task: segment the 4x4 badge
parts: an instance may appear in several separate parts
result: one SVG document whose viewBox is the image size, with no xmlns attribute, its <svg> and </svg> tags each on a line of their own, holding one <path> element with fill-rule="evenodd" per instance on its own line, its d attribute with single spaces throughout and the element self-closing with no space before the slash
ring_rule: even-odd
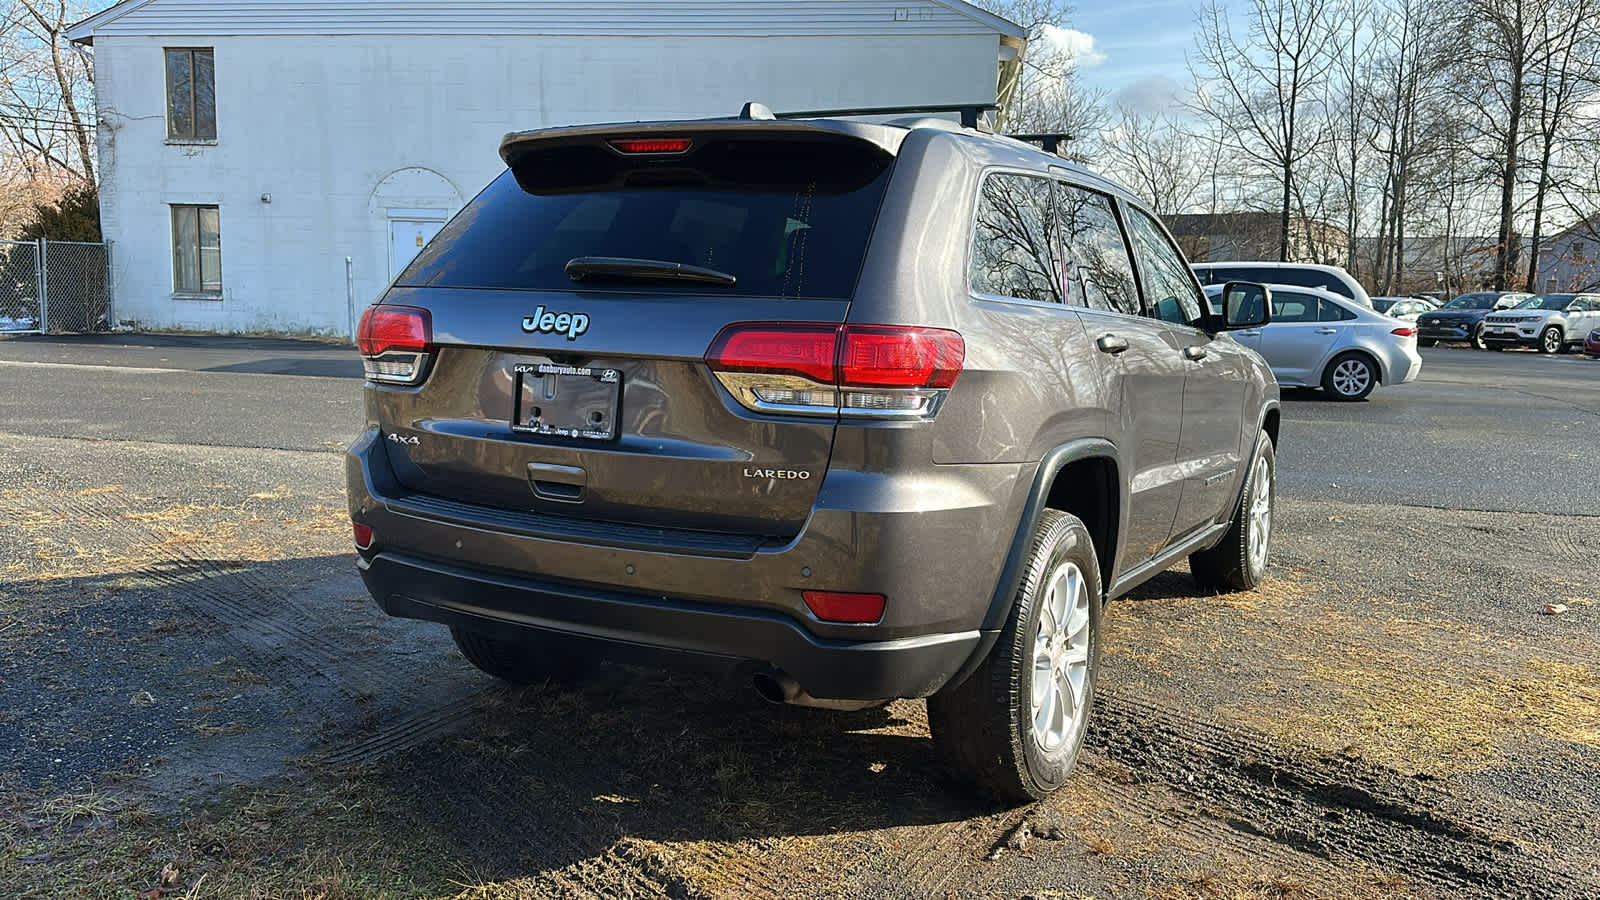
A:
<svg viewBox="0 0 1600 900">
<path fill-rule="evenodd" d="M 528 333 L 536 333 L 565 334 L 568 340 L 572 341 L 587 331 L 590 321 L 589 317 L 584 314 L 561 313 L 549 312 L 541 304 L 532 315 L 522 319 L 522 329 Z"/>
</svg>

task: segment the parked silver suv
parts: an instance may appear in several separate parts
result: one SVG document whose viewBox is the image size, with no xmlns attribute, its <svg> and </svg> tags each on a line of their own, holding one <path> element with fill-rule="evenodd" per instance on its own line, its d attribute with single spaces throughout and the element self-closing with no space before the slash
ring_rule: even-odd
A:
<svg viewBox="0 0 1600 900">
<path fill-rule="evenodd" d="M 770 700 L 838 707 L 925 696 L 934 737 L 977 780 L 1007 797 L 1039 797 L 1062 784 L 1082 744 L 1095 689 L 1103 604 L 1183 559 L 1206 588 L 1250 589 L 1264 576 L 1271 536 L 1279 390 L 1264 362 L 1229 334 L 1267 322 L 1271 300 L 1261 285 L 1233 285 L 1215 316 L 1176 246 L 1150 210 L 1121 187 L 1025 143 L 936 120 L 874 125 L 840 118 L 777 119 L 752 104 L 740 118 L 561 128 L 507 135 L 499 149 L 508 167 L 425 248 L 360 322 L 368 425 L 348 454 L 349 501 L 362 578 L 387 613 L 447 623 L 465 657 L 487 672 L 518 683 L 571 673 L 592 657 L 700 665 L 738 673 Z"/>
<path fill-rule="evenodd" d="M 1590 330 L 1600 326 L 1600 294 L 1551 293 L 1529 297 L 1508 311 L 1491 313 L 1484 318 L 1481 340 L 1490 350 L 1502 350 L 1509 346 L 1532 346 L 1547 354 L 1556 354 L 1569 347 L 1580 348 Z"/>
</svg>

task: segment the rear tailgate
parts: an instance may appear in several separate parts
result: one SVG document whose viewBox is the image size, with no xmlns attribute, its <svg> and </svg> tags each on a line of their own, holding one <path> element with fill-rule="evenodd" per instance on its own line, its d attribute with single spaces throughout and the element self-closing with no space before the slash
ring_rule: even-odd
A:
<svg viewBox="0 0 1600 900">
<path fill-rule="evenodd" d="M 369 393 L 399 480 L 413 492 L 457 502 L 609 523 L 787 538 L 799 532 L 811 510 L 829 459 L 838 414 L 768 414 L 741 406 L 703 362 L 719 333 L 734 323 L 843 323 L 894 157 L 887 148 L 856 136 L 782 124 L 777 133 L 725 124 L 672 128 L 669 143 L 654 142 L 650 128 L 574 129 L 508 139 L 505 154 L 512 168 L 474 200 L 413 262 L 382 302 L 427 310 L 436 351 L 420 388 L 377 388 Z M 631 275 L 569 276 L 572 260 L 620 258 L 698 267 L 727 275 L 733 283 Z"/>
</svg>

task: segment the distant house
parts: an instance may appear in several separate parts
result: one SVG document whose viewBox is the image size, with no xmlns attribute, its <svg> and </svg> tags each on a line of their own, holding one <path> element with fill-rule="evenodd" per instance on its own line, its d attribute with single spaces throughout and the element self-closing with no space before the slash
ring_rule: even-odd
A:
<svg viewBox="0 0 1600 900">
<path fill-rule="evenodd" d="M 1000 65 L 1022 51 L 1025 29 L 959 0 L 649 0 L 479 0 L 470 4 L 375 0 L 125 0 L 69 28 L 69 39 L 93 47 L 103 229 L 111 241 L 116 318 L 145 328 L 349 335 L 360 308 L 372 301 L 430 237 L 503 167 L 496 146 L 505 132 L 555 125 L 734 115 L 750 99 L 780 111 L 995 102 Z"/>
<path fill-rule="evenodd" d="M 1281 214 L 1273 212 L 1230 212 L 1211 214 L 1186 214 L 1166 216 L 1166 223 L 1188 258 L 1194 262 L 1236 260 L 1278 260 L 1282 227 Z M 1323 221 L 1295 216 L 1290 219 L 1289 247 L 1288 258 L 1292 261 L 1337 265 L 1344 264 L 1347 248 L 1347 235 L 1344 230 Z"/>
<path fill-rule="evenodd" d="M 1377 237 L 1362 237 L 1357 239 L 1357 266 L 1363 279 L 1377 292 L 1399 295 L 1423 292 L 1440 292 L 1451 295 L 1493 287 L 1498 238 L 1494 236 L 1463 236 L 1409 235 L 1404 240 L 1403 259 L 1398 267 L 1382 264 L 1379 259 L 1381 248 Z M 1512 249 L 1512 262 L 1514 271 L 1518 260 L 1526 261 L 1526 242 L 1517 237 Z M 1520 278 L 1514 278 L 1516 286 L 1520 288 Z"/>
<path fill-rule="evenodd" d="M 1600 290 L 1600 213 L 1574 224 L 1541 243 L 1536 284 L 1537 290 L 1551 292 Z"/>
</svg>

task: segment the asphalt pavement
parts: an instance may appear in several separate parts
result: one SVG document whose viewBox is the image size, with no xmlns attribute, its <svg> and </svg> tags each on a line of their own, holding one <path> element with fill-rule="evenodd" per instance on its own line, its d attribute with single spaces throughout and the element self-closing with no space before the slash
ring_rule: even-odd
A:
<svg viewBox="0 0 1600 900">
<path fill-rule="evenodd" d="M 1416 383 L 1380 387 L 1363 403 L 1336 403 L 1315 390 L 1286 390 L 1279 454 L 1279 488 L 1290 497 L 1493 511 L 1600 513 L 1600 468 L 1595 450 L 1600 433 L 1600 360 L 1517 351 L 1495 353 L 1447 346 L 1423 349 L 1424 367 Z M 93 337 L 12 337 L 0 342 L 0 431 L 24 435 L 298 450 L 340 450 L 354 435 L 362 422 L 359 360 L 351 347 L 314 341 L 190 336 L 114 335 Z"/>
</svg>

